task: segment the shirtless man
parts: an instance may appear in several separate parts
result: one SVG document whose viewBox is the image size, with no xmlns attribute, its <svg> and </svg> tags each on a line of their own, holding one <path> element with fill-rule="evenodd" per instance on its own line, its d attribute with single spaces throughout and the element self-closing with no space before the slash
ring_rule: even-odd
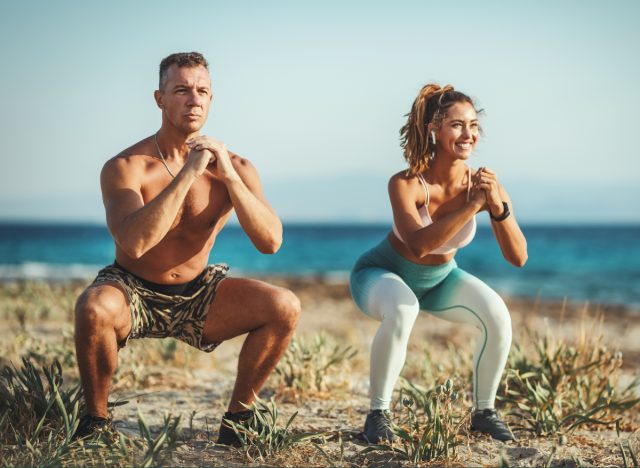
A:
<svg viewBox="0 0 640 468">
<path fill-rule="evenodd" d="M 249 161 L 229 152 L 224 143 L 199 133 L 207 117 L 212 100 L 211 81 L 206 60 L 200 53 L 173 53 L 161 62 L 159 88 L 154 95 L 162 114 L 162 125 L 157 133 L 142 140 L 108 161 L 101 172 L 101 185 L 108 227 L 115 242 L 116 261 L 99 272 L 97 277 L 78 299 L 75 314 L 75 340 L 77 357 L 87 408 L 75 435 L 82 437 L 107 424 L 107 408 L 110 380 L 117 367 L 118 350 L 135 338 L 172 336 L 209 353 L 223 341 L 248 333 L 239 356 L 237 377 L 228 410 L 224 418 L 239 422 L 246 421 L 251 415 L 242 404 L 250 404 L 288 345 L 300 313 L 300 301 L 290 291 L 255 280 L 226 277 L 227 266 L 206 264 L 217 236 L 234 210 L 242 228 L 260 252 L 273 255 L 282 243 L 282 224 L 265 198 L 256 169 Z M 235 433 L 223 422 L 220 428 L 218 443 L 237 444 Z"/>
</svg>

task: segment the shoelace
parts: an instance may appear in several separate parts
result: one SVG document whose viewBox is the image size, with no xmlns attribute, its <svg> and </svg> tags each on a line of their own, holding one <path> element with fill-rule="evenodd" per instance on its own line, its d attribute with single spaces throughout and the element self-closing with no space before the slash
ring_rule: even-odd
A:
<svg viewBox="0 0 640 468">
<path fill-rule="evenodd" d="M 487 419 L 494 420 L 501 422 L 499 419 L 495 410 L 485 410 L 485 414 L 487 418 Z"/>
<path fill-rule="evenodd" d="M 499 418 L 496 410 L 489 409 L 491 410 L 485 410 L 484 414 L 487 420 L 494 424 L 498 429 L 507 431 L 508 430 L 506 424 L 501 420 Z"/>
<path fill-rule="evenodd" d="M 377 431 L 390 430 L 391 426 L 390 416 L 384 411 L 375 411 L 372 418 L 375 427 Z"/>
</svg>

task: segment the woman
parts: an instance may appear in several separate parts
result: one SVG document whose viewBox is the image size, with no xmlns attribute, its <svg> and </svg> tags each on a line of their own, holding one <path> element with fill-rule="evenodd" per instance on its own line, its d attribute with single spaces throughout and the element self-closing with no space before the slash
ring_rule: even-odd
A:
<svg viewBox="0 0 640 468">
<path fill-rule="evenodd" d="M 382 439 L 393 439 L 389 409 L 393 388 L 404 364 L 409 336 L 418 312 L 422 310 L 449 321 L 472 324 L 482 331 L 473 359 L 473 393 L 475 409 L 471 422 L 472 430 L 484 432 L 499 440 L 515 440 L 513 435 L 494 410 L 494 400 L 511 342 L 511 324 L 508 310 L 499 295 L 480 280 L 458 268 L 454 259 L 457 250 L 471 242 L 476 230 L 475 215 L 481 211 L 488 211 L 495 237 L 506 260 L 518 267 L 523 266 L 527 258 L 526 241 L 515 219 L 510 198 L 493 171 L 485 167 L 473 171 L 467 163 L 477 143 L 480 131 L 476 109 L 471 98 L 451 87 L 428 84 L 422 88 L 413 105 L 406 124 L 400 131 L 404 156 L 410 168 L 391 177 L 388 188 L 394 217 L 393 229 L 381 243 L 361 256 L 352 270 L 350 285 L 353 298 L 362 312 L 381 322 L 372 344 L 370 364 L 371 410 L 366 419 L 364 433 L 369 442 L 375 443 Z"/>
</svg>

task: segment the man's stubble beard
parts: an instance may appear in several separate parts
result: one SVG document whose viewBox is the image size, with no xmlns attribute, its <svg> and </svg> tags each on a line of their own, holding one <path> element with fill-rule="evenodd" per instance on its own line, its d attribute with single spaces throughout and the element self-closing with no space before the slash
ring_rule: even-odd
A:
<svg viewBox="0 0 640 468">
<path fill-rule="evenodd" d="M 206 118 L 200 122 L 184 123 L 182 122 L 177 124 L 169 119 L 168 120 L 172 127 L 173 127 L 185 136 L 191 135 L 200 131 L 206 122 Z"/>
</svg>

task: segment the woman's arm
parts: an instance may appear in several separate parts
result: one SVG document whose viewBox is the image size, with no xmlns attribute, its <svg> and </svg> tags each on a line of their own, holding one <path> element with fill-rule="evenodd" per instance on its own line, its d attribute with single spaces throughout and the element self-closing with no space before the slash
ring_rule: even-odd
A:
<svg viewBox="0 0 640 468">
<path fill-rule="evenodd" d="M 487 199 L 487 209 L 490 213 L 492 229 L 505 259 L 515 266 L 520 267 L 524 266 L 528 258 L 527 249 L 527 242 L 517 222 L 512 205 L 511 200 L 504 188 L 498 181 L 495 173 L 487 168 L 481 168 L 478 172 L 477 176 L 476 187 L 484 189 Z M 505 213 L 505 208 L 502 202 L 506 203 L 509 214 L 506 218 L 499 220 Z"/>
<path fill-rule="evenodd" d="M 388 188 L 395 224 L 405 244 L 412 254 L 420 258 L 426 256 L 449 240 L 467 224 L 485 204 L 486 200 L 485 192 L 481 190 L 476 191 L 469 202 L 459 209 L 442 217 L 429 226 L 423 226 L 416 204 L 416 190 L 421 190 L 421 185 L 403 174 L 397 174 L 390 179 Z"/>
</svg>

